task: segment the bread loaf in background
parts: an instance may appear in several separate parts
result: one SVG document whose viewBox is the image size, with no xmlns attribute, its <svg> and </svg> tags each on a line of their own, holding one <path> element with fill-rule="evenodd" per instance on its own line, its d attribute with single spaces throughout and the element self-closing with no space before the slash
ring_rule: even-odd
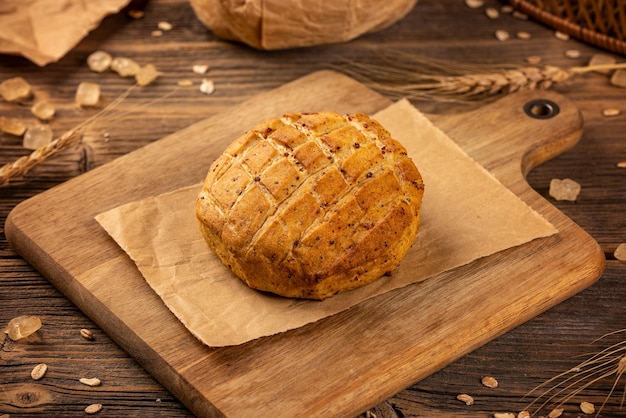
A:
<svg viewBox="0 0 626 418">
<path fill-rule="evenodd" d="M 416 4 L 417 0 L 252 0 L 245 1 L 236 0 L 189 0 L 196 15 L 215 35 L 224 39 L 242 42 L 257 49 L 272 50 L 343 42 L 348 41 L 366 33 L 382 30 L 403 18 Z"/>
<path fill-rule="evenodd" d="M 250 287 L 288 297 L 315 299 L 324 299 L 337 293 L 364 285 L 395 270 L 411 246 L 418 230 L 424 185 L 420 173 L 402 145 L 391 137 L 388 131 L 376 121 L 363 114 L 340 115 L 334 112 L 295 113 L 261 123 L 235 140 L 210 167 L 197 201 L 197 215 L 203 235 L 208 245 L 222 261 L 229 268 Z"/>
</svg>

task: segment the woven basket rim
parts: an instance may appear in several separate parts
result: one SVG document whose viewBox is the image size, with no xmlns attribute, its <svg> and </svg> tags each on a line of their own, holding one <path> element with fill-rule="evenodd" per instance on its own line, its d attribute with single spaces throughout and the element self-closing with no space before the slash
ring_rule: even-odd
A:
<svg viewBox="0 0 626 418">
<path fill-rule="evenodd" d="M 576 38 L 582 41 L 604 49 L 610 51 L 622 54 L 626 54 L 626 42 L 622 41 L 618 39 L 589 29 L 581 26 L 575 22 L 569 21 L 546 11 L 536 6 L 525 0 L 510 0 L 509 2 L 514 8 L 544 24 L 564 33 Z"/>
</svg>

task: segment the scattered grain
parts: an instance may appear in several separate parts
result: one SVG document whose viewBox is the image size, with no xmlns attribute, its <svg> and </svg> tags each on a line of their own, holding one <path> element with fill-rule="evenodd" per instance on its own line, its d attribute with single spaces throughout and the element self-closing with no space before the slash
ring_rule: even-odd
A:
<svg viewBox="0 0 626 418">
<path fill-rule="evenodd" d="M 188 79 L 183 79 L 185 80 L 179 80 L 177 83 L 178 86 L 183 87 L 188 87 L 193 86 L 193 81 Z"/>
<path fill-rule="evenodd" d="M 52 142 L 53 138 L 53 131 L 49 125 L 36 125 L 28 128 L 25 133 L 23 139 L 23 147 L 27 149 L 34 150 L 48 145 Z"/>
<path fill-rule="evenodd" d="M 108 52 L 99 50 L 90 54 L 87 59 L 87 64 L 90 69 L 95 72 L 101 73 L 110 68 L 113 58 Z"/>
<path fill-rule="evenodd" d="M 519 31 L 516 35 L 518 39 L 525 40 L 530 40 L 532 36 L 531 35 L 529 32 Z"/>
<path fill-rule="evenodd" d="M 513 12 L 514 10 L 514 8 L 510 5 L 503 5 L 500 10 L 501 10 L 502 13 L 509 14 Z"/>
<path fill-rule="evenodd" d="M 586 414 L 593 414 L 595 411 L 595 405 L 589 402 L 581 402 L 580 407 L 581 411 Z"/>
<path fill-rule="evenodd" d="M 129 58 L 123 57 L 115 57 L 111 63 L 111 69 L 123 77 L 127 77 L 134 76 L 139 72 L 141 67 L 138 63 L 133 60 Z"/>
<path fill-rule="evenodd" d="M 35 102 L 31 108 L 31 112 L 40 120 L 49 121 L 54 117 L 56 110 L 52 104 L 46 100 L 40 100 Z"/>
<path fill-rule="evenodd" d="M 98 378 L 81 378 L 80 377 L 79 382 L 87 386 L 93 387 L 98 386 L 100 386 L 101 382 Z"/>
<path fill-rule="evenodd" d="M 555 37 L 560 40 L 565 41 L 569 40 L 570 38 L 571 37 L 567 34 L 560 31 L 555 31 Z"/>
<path fill-rule="evenodd" d="M 540 62 L 541 64 L 542 58 L 539 56 L 530 56 L 526 58 L 526 60 L 527 62 L 532 65 L 538 65 Z"/>
<path fill-rule="evenodd" d="M 575 201 L 580 193 L 581 187 L 578 183 L 573 180 L 568 178 L 562 179 L 563 180 L 554 178 L 552 179 L 550 184 L 549 193 L 554 199 L 559 200 Z"/>
<path fill-rule="evenodd" d="M 170 23 L 166 21 L 159 21 L 157 25 L 158 29 L 165 32 L 165 31 L 169 31 L 173 29 L 173 25 Z"/>
<path fill-rule="evenodd" d="M 159 37 L 163 35 L 163 31 L 159 30 L 154 30 L 151 32 L 151 36 L 154 37 Z"/>
<path fill-rule="evenodd" d="M 495 37 L 499 40 L 501 41 L 505 41 L 509 39 L 510 38 L 510 34 L 505 30 L 497 30 L 495 33 Z"/>
<path fill-rule="evenodd" d="M 95 414 L 102 410 L 103 406 L 102 404 L 91 404 L 85 408 L 84 412 L 88 414 Z"/>
<path fill-rule="evenodd" d="M 200 91 L 205 94 L 209 95 L 213 93 L 214 93 L 215 89 L 214 82 L 211 80 L 207 79 L 203 79 L 201 84 L 200 87 Z"/>
<path fill-rule="evenodd" d="M 10 320 L 8 325 L 5 331 L 9 336 L 10 339 L 14 341 L 27 337 L 31 335 L 40 329 L 42 325 L 41 319 L 36 316 L 21 315 Z"/>
<path fill-rule="evenodd" d="M 523 410 L 518 413 L 517 418 L 530 418 L 530 416 L 531 416 L 529 411 Z"/>
<path fill-rule="evenodd" d="M 505 412 L 500 412 L 498 413 L 494 413 L 494 418 L 515 418 L 515 416 L 513 413 Z"/>
<path fill-rule="evenodd" d="M 484 6 L 484 0 L 465 0 L 465 5 L 471 8 L 479 8 Z"/>
<path fill-rule="evenodd" d="M 563 408 L 556 408 L 553 410 L 548 414 L 548 418 L 557 418 L 561 416 L 563 414 L 564 410 Z"/>
<path fill-rule="evenodd" d="M 100 88 L 99 84 L 90 82 L 82 82 L 78 85 L 75 96 L 75 101 L 77 105 L 82 106 L 95 106 L 98 104 L 100 97 Z"/>
<path fill-rule="evenodd" d="M 512 16 L 517 19 L 522 20 L 528 20 L 528 15 L 518 11 L 516 10 L 512 12 Z"/>
<path fill-rule="evenodd" d="M 139 71 L 135 75 L 135 80 L 139 86 L 146 86 L 150 84 L 158 78 L 161 74 L 156 68 L 153 64 L 148 64 L 142 67 L 141 67 Z"/>
<path fill-rule="evenodd" d="M 16 136 L 21 137 L 26 130 L 26 126 L 18 119 L 14 118 L 8 118 L 0 115 L 0 132 L 2 132 Z"/>
<path fill-rule="evenodd" d="M 201 65 L 197 64 L 192 66 L 192 71 L 196 74 L 203 75 L 201 74 L 206 74 L 209 69 L 209 65 Z"/>
<path fill-rule="evenodd" d="M 474 404 L 474 399 L 468 394 L 463 393 L 456 396 L 457 400 L 458 400 L 465 403 L 468 406 L 470 406 Z"/>
<path fill-rule="evenodd" d="M 485 15 L 491 19 L 495 19 L 499 18 L 500 14 L 498 10 L 495 8 L 491 7 L 487 7 L 485 10 Z"/>
<path fill-rule="evenodd" d="M 31 378 L 34 380 L 39 380 L 44 377 L 47 371 L 48 367 L 45 363 L 41 363 L 39 364 L 38 364 L 32 369 L 31 374 Z"/>
<path fill-rule="evenodd" d="M 574 49 L 568 49 L 570 50 L 566 50 L 564 54 L 567 58 L 576 59 L 576 58 L 580 58 L 581 54 L 582 53 L 578 50 Z"/>
<path fill-rule="evenodd" d="M 490 376 L 484 376 L 483 378 L 482 376 L 481 382 L 485 387 L 492 388 L 497 388 L 498 386 L 498 382 L 494 377 Z"/>
<path fill-rule="evenodd" d="M 613 74 L 610 80 L 610 83 L 615 86 L 622 87 L 626 87 L 626 70 L 624 69 L 617 69 Z"/>
<path fill-rule="evenodd" d="M 615 57 L 609 55 L 603 54 L 594 54 L 590 59 L 588 63 L 589 66 L 608 65 L 612 65 L 616 63 Z M 612 70 L 608 69 L 602 70 L 596 70 L 596 72 L 607 75 L 611 73 Z"/>
<path fill-rule="evenodd" d="M 616 166 L 619 168 L 626 168 L 626 161 L 621 161 L 616 164 Z"/>
<path fill-rule="evenodd" d="M 608 117 L 612 117 L 617 116 L 621 114 L 621 112 L 619 109 L 615 108 L 605 108 L 607 109 L 603 109 L 602 112 L 603 116 Z"/>
<path fill-rule="evenodd" d="M 132 9 L 127 12 L 128 16 L 134 19 L 139 19 L 143 18 L 145 14 L 144 11 L 140 10 Z"/>
<path fill-rule="evenodd" d="M 85 339 L 90 341 L 94 340 L 93 332 L 91 330 L 83 328 L 83 329 L 80 330 L 80 335 Z M 107 135 L 109 134 L 105 133 L 105 138 L 109 136 Z"/>
<path fill-rule="evenodd" d="M 616 259 L 622 261 L 626 261 L 626 243 L 623 243 L 619 244 L 614 252 L 614 255 Z M 620 366 L 624 360 L 626 357 L 624 357 L 620 362 Z"/>
<path fill-rule="evenodd" d="M 5 100 L 9 102 L 20 102 L 30 98 L 32 92 L 30 84 L 23 78 L 18 76 L 18 77 L 11 78 L 3 81 L 0 85 L 0 96 Z"/>
</svg>

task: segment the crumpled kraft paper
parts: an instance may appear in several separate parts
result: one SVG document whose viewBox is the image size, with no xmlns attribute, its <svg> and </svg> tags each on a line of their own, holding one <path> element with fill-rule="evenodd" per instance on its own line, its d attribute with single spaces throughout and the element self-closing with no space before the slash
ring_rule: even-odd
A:
<svg viewBox="0 0 626 418">
<path fill-rule="evenodd" d="M 516 196 L 467 154 L 407 101 L 402 100 L 373 116 L 404 144 L 422 174 L 426 188 L 422 208 L 420 229 L 413 247 L 393 274 L 360 288 L 336 295 L 322 302 L 290 299 L 266 294 L 250 289 L 231 273 L 208 248 L 200 233 L 195 215 L 195 199 L 201 187 L 200 183 L 165 194 L 130 203 L 98 215 L 96 219 L 131 257 L 149 284 L 169 308 L 198 339 L 210 346 L 236 345 L 261 337 L 293 329 L 345 310 L 364 300 L 427 278 L 505 249 L 557 233 L 555 227 Z"/>
<path fill-rule="evenodd" d="M 403 18 L 416 4 L 418 0 L 336 0 L 330 1 L 316 0 L 189 0 L 197 16 L 215 35 L 225 39 L 239 41 L 259 49 L 272 50 L 343 42 L 351 40 L 363 34 L 384 29 Z"/>
<path fill-rule="evenodd" d="M 83 0 L 1 0 L 0 5 L 0 53 L 23 56 L 40 66 L 44 66 L 61 58 L 85 37 L 92 30 L 97 27 L 104 17 L 118 12 L 130 2 L 130 0 L 99 0 L 95 1 Z"/>
</svg>

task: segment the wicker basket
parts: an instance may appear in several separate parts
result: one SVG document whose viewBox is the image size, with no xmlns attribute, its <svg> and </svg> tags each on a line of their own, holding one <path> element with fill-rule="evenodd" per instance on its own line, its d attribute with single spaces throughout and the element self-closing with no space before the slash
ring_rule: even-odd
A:
<svg viewBox="0 0 626 418">
<path fill-rule="evenodd" d="M 610 51 L 619 53 L 626 54 L 626 0 L 510 0 L 510 4 L 518 10 L 557 30 L 570 35 L 583 41 Z"/>
</svg>

